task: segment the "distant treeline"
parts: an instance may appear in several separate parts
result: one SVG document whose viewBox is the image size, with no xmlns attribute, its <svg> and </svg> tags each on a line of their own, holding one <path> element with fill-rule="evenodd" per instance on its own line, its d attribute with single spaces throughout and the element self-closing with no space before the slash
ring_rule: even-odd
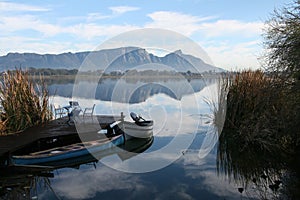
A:
<svg viewBox="0 0 300 200">
<path fill-rule="evenodd" d="M 70 69 L 72 70 L 66 69 L 59 69 L 43 68 L 30 68 L 26 71 L 30 74 L 28 75 L 40 75 L 49 76 L 66 75 L 75 75 L 79 72 L 78 71 L 77 69 Z"/>
<path fill-rule="evenodd" d="M 157 76 L 174 76 L 179 75 L 186 76 L 197 77 L 201 76 L 201 74 L 195 73 L 193 73 L 189 71 L 185 72 L 168 71 L 150 70 L 152 69 L 147 70 L 139 71 L 135 69 L 131 70 L 127 70 L 124 72 L 118 71 L 104 72 L 103 70 L 89 71 L 80 71 L 76 69 L 61 69 L 41 68 L 28 68 L 25 70 L 29 75 L 34 76 L 41 76 L 39 75 L 47 76 L 74 76 L 78 75 L 107 76 L 111 76 L 115 77 L 122 76 L 152 76 L 150 77 Z M 209 72 L 205 72 L 202 74 L 216 74 L 215 72 L 211 71 Z"/>
</svg>

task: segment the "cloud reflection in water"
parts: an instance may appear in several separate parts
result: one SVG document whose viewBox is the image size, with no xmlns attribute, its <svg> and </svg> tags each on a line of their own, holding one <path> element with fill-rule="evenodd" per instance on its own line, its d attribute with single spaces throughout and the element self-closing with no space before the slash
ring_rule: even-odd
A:
<svg viewBox="0 0 300 200">
<path fill-rule="evenodd" d="M 200 194 L 204 197 L 210 198 L 225 197 L 235 198 L 236 190 L 235 186 L 228 184 L 226 180 L 221 180 L 216 174 L 215 160 L 216 158 L 215 152 L 211 152 L 218 139 L 218 134 L 211 125 L 211 119 L 206 117 L 205 118 L 200 116 L 210 115 L 211 111 L 209 106 L 203 99 L 213 99 L 216 91 L 216 84 L 212 83 L 198 92 L 182 96 L 181 100 L 174 99 L 167 95 L 162 93 L 156 94 L 139 103 L 133 104 L 79 98 L 77 99 L 82 107 L 90 107 L 94 102 L 96 106 L 95 114 L 119 114 L 123 111 L 126 116 L 126 120 L 131 120 L 128 115 L 132 111 L 136 112 L 147 118 L 153 119 L 155 123 L 154 130 L 155 139 L 152 147 L 144 152 L 127 160 L 123 161 L 116 155 L 109 156 L 102 159 L 108 166 L 124 170 L 129 168 L 135 171 L 146 168 L 157 162 L 170 162 L 171 164 L 164 168 L 156 171 L 143 174 L 135 174 L 120 172 L 112 169 L 103 165 L 99 162 L 96 169 L 90 168 L 75 170 L 62 170 L 55 178 L 52 182 L 52 186 L 59 196 L 69 199 L 78 199 L 95 198 L 101 196 L 100 194 L 106 193 L 105 197 L 117 197 L 117 193 L 126 195 L 126 197 L 136 199 L 145 198 L 148 194 L 149 199 L 164 199 L 168 198 L 187 199 L 198 199 Z M 159 144 L 166 138 L 171 141 L 175 137 L 179 138 L 174 144 L 174 148 L 168 150 L 161 153 L 156 150 L 165 148 Z M 189 145 L 185 148 L 181 148 L 181 143 L 200 139 L 196 136 L 201 134 L 200 141 L 197 142 L 197 146 L 187 154 L 181 155 L 184 150 L 189 149 Z M 66 105 L 70 99 L 65 97 L 54 96 L 53 101 L 61 105 Z"/>
</svg>

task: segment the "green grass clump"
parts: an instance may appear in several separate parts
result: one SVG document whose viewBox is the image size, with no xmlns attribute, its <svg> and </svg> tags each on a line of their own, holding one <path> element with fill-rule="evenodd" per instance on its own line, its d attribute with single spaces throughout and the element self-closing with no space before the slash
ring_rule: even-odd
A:
<svg viewBox="0 0 300 200">
<path fill-rule="evenodd" d="M 3 108 L 1 115 L 0 124 L 0 135 L 2 135 L 20 132 L 30 127 L 41 124 L 45 123 L 51 119 L 51 111 L 48 105 L 49 97 L 48 92 L 45 85 L 41 79 L 41 84 L 36 84 L 29 78 L 28 73 L 20 70 L 13 71 L 8 71 L 2 74 L 2 79 L 0 85 L 0 96 L 1 104 Z"/>
</svg>

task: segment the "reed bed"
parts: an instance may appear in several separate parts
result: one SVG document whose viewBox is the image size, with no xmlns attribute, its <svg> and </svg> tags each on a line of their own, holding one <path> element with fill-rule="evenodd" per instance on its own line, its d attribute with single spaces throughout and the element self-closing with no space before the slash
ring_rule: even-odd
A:
<svg viewBox="0 0 300 200">
<path fill-rule="evenodd" d="M 293 85 L 275 76 L 268 75 L 263 72 L 259 71 L 243 71 L 232 76 L 228 79 L 226 79 L 227 83 L 222 86 L 224 91 L 228 90 L 226 98 L 227 102 L 226 107 L 226 115 L 223 128 L 219 138 L 217 157 L 217 166 L 218 172 L 225 173 L 228 177 L 242 182 L 246 185 L 250 182 L 256 181 L 256 184 L 262 183 L 267 180 L 270 184 L 286 169 L 289 162 L 293 162 L 295 152 L 299 146 L 299 100 L 300 94 L 293 91 Z"/>
<path fill-rule="evenodd" d="M 279 143 L 275 140 L 281 140 L 284 135 L 282 131 L 286 128 L 286 121 L 290 108 L 288 108 L 287 99 L 287 93 L 282 80 L 268 76 L 263 72 L 258 70 L 256 71 L 244 71 L 238 74 L 232 79 L 230 83 L 227 98 L 227 111 L 224 125 L 224 129 L 234 131 L 236 134 L 244 139 L 242 149 L 247 149 L 248 144 L 255 145 L 257 150 L 272 151 L 277 151 L 276 145 Z"/>
<path fill-rule="evenodd" d="M 3 108 L 1 113 L 0 126 L 0 135 L 12 134 L 20 132 L 30 127 L 48 122 L 51 118 L 51 111 L 49 108 L 49 97 L 47 89 L 42 79 L 36 84 L 30 79 L 28 73 L 18 69 L 14 71 L 7 71 L 2 75 L 2 79 L 0 85 L 0 96 L 1 104 Z"/>
</svg>

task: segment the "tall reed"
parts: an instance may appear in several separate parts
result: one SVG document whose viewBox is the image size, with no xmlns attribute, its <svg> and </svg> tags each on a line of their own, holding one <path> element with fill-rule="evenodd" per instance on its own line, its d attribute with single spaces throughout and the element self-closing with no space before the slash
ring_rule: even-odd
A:
<svg viewBox="0 0 300 200">
<path fill-rule="evenodd" d="M 218 77 L 216 84 L 216 90 L 218 91 L 213 91 L 213 97 L 207 98 L 204 99 L 204 100 L 210 108 L 212 113 L 213 124 L 214 124 L 217 129 L 218 133 L 220 134 L 223 128 L 224 123 L 226 115 L 227 107 L 227 96 L 230 84 L 231 77 L 232 76 L 229 74 Z"/>
<path fill-rule="evenodd" d="M 236 180 L 241 180 L 247 183 L 255 179 L 258 183 L 259 178 L 262 174 L 266 174 L 268 178 L 275 177 L 286 167 L 299 143 L 299 122 L 296 116 L 299 115 L 295 110 L 297 104 L 299 99 L 299 95 L 292 93 L 290 89 L 290 85 L 277 77 L 268 75 L 263 72 L 259 71 L 243 71 L 234 75 L 229 81 L 228 85 L 224 85 L 225 89 L 228 89 L 227 99 L 226 116 L 222 132 L 219 138 L 217 157 L 217 164 L 218 172 L 222 172 Z"/>
<path fill-rule="evenodd" d="M 294 78 L 286 79 L 286 75 L 281 71 L 275 71 L 267 74 L 259 70 L 255 71 L 248 70 L 236 73 L 228 79 L 223 79 L 225 84 L 220 84 L 219 97 L 218 103 L 212 104 L 214 113 L 215 124 L 220 131 L 217 153 L 217 172 L 227 176 L 231 180 L 233 179 L 237 184 L 241 186 L 238 191 L 242 193 L 244 189 L 251 189 L 260 199 L 300 199 L 299 186 L 300 184 L 299 173 L 300 137 L 300 86 L 299 75 Z M 224 107 L 226 115 L 223 126 L 220 116 L 224 116 Z M 247 190 L 243 193 L 247 195 Z"/>
<path fill-rule="evenodd" d="M 281 140 L 282 133 L 282 129 L 286 128 L 286 118 L 289 113 L 289 109 L 286 100 L 286 91 L 281 80 L 268 76 L 261 71 L 257 70 L 258 71 L 244 71 L 236 75 L 230 84 L 227 99 L 227 108 L 226 117 L 224 125 L 224 128 L 236 131 L 244 140 L 244 148 L 246 148 L 248 144 L 256 144 L 258 149 L 270 151 L 278 144 L 275 140 Z"/>
<path fill-rule="evenodd" d="M 39 84 L 35 84 L 29 77 L 28 73 L 18 69 L 14 71 L 7 71 L 2 75 L 2 79 L 0 85 L 0 98 L 3 109 L 1 116 L 0 130 L 0 134 L 5 134 L 16 133 L 25 130 L 26 128 L 45 123 L 51 119 L 51 111 L 48 105 L 49 97 L 47 89 L 42 79 L 40 80 Z"/>
</svg>

